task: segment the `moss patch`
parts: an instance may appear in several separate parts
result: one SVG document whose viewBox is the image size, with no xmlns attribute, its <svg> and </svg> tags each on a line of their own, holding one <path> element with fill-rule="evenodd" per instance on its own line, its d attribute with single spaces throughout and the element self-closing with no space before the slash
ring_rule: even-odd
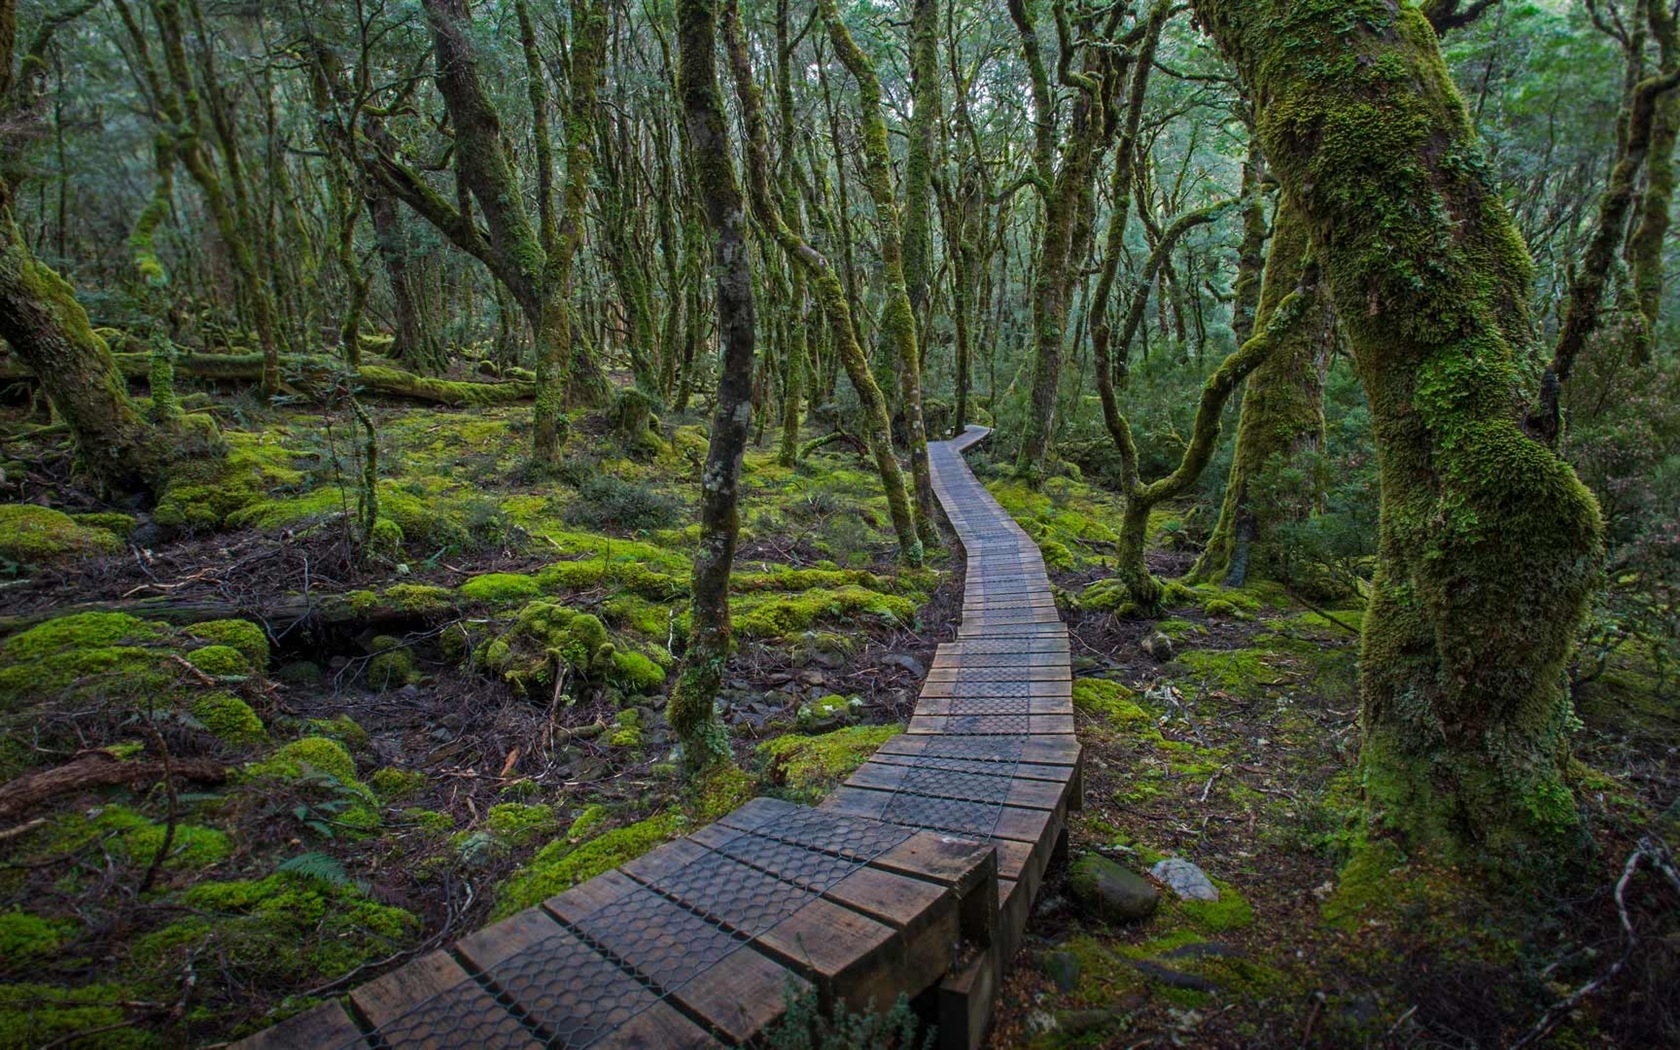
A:
<svg viewBox="0 0 1680 1050">
<path fill-rule="evenodd" d="M 119 553 L 124 547 L 117 534 L 100 527 L 79 523 L 64 513 L 44 507 L 27 504 L 0 504 L 0 558 L 27 565 L 53 565 L 87 557 Z"/>
</svg>

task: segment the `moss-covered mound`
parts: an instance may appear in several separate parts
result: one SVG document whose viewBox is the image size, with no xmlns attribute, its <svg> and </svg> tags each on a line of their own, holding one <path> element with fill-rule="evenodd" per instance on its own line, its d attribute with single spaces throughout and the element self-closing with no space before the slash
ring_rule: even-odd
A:
<svg viewBox="0 0 1680 1050">
<path fill-rule="evenodd" d="M 92 556 L 119 553 L 123 548 L 122 540 L 117 533 L 92 523 L 78 522 L 60 511 L 29 504 L 0 504 L 0 558 L 24 565 L 56 565 Z"/>
</svg>

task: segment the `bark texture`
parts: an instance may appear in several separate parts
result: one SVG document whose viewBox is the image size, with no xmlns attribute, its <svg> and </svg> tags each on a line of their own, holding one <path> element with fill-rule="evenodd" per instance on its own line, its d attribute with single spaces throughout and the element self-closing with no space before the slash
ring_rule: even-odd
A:
<svg viewBox="0 0 1680 1050">
<path fill-rule="evenodd" d="M 1265 156 L 1308 227 L 1370 403 L 1381 472 L 1382 512 L 1379 563 L 1364 629 L 1361 674 L 1364 783 L 1369 814 L 1419 848 L 1477 861 L 1557 858 L 1578 843 L 1577 816 L 1565 775 L 1571 714 L 1564 669 L 1598 569 L 1601 525 L 1595 501 L 1567 464 L 1522 427 L 1517 362 L 1532 351 L 1535 337 L 1528 311 L 1532 264 L 1495 185 L 1467 111 L 1442 62 L 1434 31 L 1417 9 L 1376 0 L 1197 0 L 1194 9 L 1260 101 L 1257 123 Z"/>
</svg>

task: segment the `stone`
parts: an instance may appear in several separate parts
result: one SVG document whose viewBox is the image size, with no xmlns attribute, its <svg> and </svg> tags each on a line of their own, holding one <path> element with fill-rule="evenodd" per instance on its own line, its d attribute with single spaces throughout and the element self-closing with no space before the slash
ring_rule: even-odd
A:
<svg viewBox="0 0 1680 1050">
<path fill-rule="evenodd" d="M 918 679 L 925 677 L 927 671 L 924 665 L 913 657 L 906 654 L 893 654 L 884 658 L 883 663 L 900 667 L 908 671 Z"/>
<path fill-rule="evenodd" d="M 1137 921 L 1152 915 L 1158 906 L 1159 894 L 1153 885 L 1142 876 L 1098 854 L 1087 853 L 1074 862 L 1069 871 L 1068 882 L 1073 896 L 1087 911 L 1106 921 L 1115 922 Z"/>
<path fill-rule="evenodd" d="M 1148 959 L 1131 959 L 1130 964 L 1142 974 L 1169 987 L 1181 989 L 1207 992 L 1216 991 L 1218 987 L 1213 981 L 1199 975 L 1182 972 Z"/>
<path fill-rule="evenodd" d="M 1039 966 L 1061 992 L 1071 992 L 1077 987 L 1082 970 L 1082 966 L 1078 955 L 1070 951 L 1053 951 L 1042 954 Z"/>
<path fill-rule="evenodd" d="M 1164 663 L 1173 659 L 1174 653 L 1174 645 L 1172 639 L 1162 632 L 1157 630 L 1146 636 L 1142 643 L 1142 647 L 1147 654 L 1157 662 Z"/>
<path fill-rule="evenodd" d="M 1182 899 L 1209 901 L 1220 900 L 1220 893 L 1203 870 L 1194 864 L 1181 858 L 1169 857 L 1155 864 L 1151 870 L 1151 875 L 1167 885 Z"/>
</svg>

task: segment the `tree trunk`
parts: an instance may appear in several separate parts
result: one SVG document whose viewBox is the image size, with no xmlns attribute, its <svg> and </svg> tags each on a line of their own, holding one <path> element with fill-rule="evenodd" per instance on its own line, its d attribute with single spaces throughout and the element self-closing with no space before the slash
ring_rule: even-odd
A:
<svg viewBox="0 0 1680 1050">
<path fill-rule="evenodd" d="M 835 354 L 844 366 L 861 403 L 865 436 L 882 480 L 902 559 L 919 565 L 923 552 L 901 472 L 891 443 L 890 422 L 886 402 L 871 373 L 854 324 L 854 319 L 843 284 L 828 260 L 787 225 L 776 204 L 768 179 L 769 151 L 761 98 L 738 23 L 738 12 L 733 1 L 725 4 L 725 34 L 733 72 L 735 89 L 747 130 L 747 168 L 750 197 L 757 220 L 774 236 L 793 264 L 807 269 L 817 299 L 829 323 Z"/>
<path fill-rule="evenodd" d="M 1645 321 L 1645 338 L 1640 341 L 1641 355 L 1647 358 L 1656 336 L 1665 279 L 1663 250 L 1671 220 L 1671 208 L 1675 184 L 1674 155 L 1680 132 L 1680 93 L 1669 91 L 1657 99 L 1652 115 L 1645 187 L 1639 214 L 1639 221 L 1629 239 L 1626 250 L 1633 292 Z M 1652 2 L 1648 19 L 1660 50 L 1659 70 L 1668 75 L 1680 66 L 1680 30 L 1667 2 Z"/>
<path fill-rule="evenodd" d="M 113 496 L 155 492 L 161 485 L 167 462 L 166 450 L 158 433 L 145 420 L 127 396 L 124 381 L 107 346 L 94 332 L 68 281 L 32 256 L 6 204 L 0 201 L 0 334 L 10 345 L 14 356 L 34 375 L 75 440 L 79 464 L 102 490 Z M 140 355 L 150 370 L 150 355 Z"/>
<path fill-rule="evenodd" d="M 1279 562 L 1273 547 L 1278 524 L 1304 518 L 1315 509 L 1317 500 L 1285 502 L 1260 497 L 1250 486 L 1260 474 L 1295 464 L 1303 453 L 1321 447 L 1324 432 L 1323 391 L 1325 372 L 1336 341 L 1335 314 L 1318 269 L 1305 266 L 1310 249 L 1305 224 L 1286 201 L 1280 204 L 1275 220 L 1271 261 L 1266 267 L 1254 324 L 1264 329 L 1286 295 L 1299 286 L 1314 296 L 1311 312 L 1278 343 L 1248 379 L 1242 403 L 1233 458 L 1219 520 L 1189 577 L 1239 588 L 1250 578 L 1273 579 Z"/>
<path fill-rule="evenodd" d="M 714 248 L 718 321 L 723 345 L 723 362 L 702 484 L 700 540 L 694 559 L 692 625 L 683 668 L 666 711 L 670 724 L 683 742 L 685 765 L 692 771 L 729 758 L 728 737 L 713 711 L 732 641 L 727 591 L 739 532 L 738 484 L 751 421 L 750 401 L 755 344 L 753 287 L 746 233 L 746 208 L 736 181 L 723 104 L 715 72 L 715 0 L 678 0 L 679 89 L 705 216 L 716 237 Z"/>
<path fill-rule="evenodd" d="M 892 348 L 899 370 L 908 435 L 907 441 L 915 498 L 915 527 L 922 544 L 938 542 L 934 498 L 922 406 L 922 364 L 915 312 L 906 283 L 904 241 L 897 203 L 890 182 L 891 161 L 879 79 L 872 63 L 854 41 L 840 17 L 835 0 L 817 0 L 839 58 L 857 81 L 864 157 L 865 184 L 874 202 L 886 288 L 878 325 L 882 341 Z M 927 201 L 923 199 L 920 222 L 925 234 Z M 931 177 L 924 169 L 921 178 Z"/>
<path fill-rule="evenodd" d="M 1482 148 L 1423 14 L 1382 0 L 1352 0 L 1330 21 L 1304 0 L 1194 0 L 1198 16 L 1262 102 L 1257 118 L 1264 155 L 1308 227 L 1370 403 L 1381 472 L 1382 520 L 1378 569 L 1365 622 L 1361 669 L 1364 785 L 1370 817 L 1404 834 L 1414 849 L 1494 863 L 1555 860 L 1580 844 L 1577 817 L 1564 776 L 1571 716 L 1564 669 L 1599 569 L 1600 523 L 1595 500 L 1565 463 L 1521 426 L 1518 362 L 1532 351 L 1531 263 L 1482 155 Z"/>
</svg>

